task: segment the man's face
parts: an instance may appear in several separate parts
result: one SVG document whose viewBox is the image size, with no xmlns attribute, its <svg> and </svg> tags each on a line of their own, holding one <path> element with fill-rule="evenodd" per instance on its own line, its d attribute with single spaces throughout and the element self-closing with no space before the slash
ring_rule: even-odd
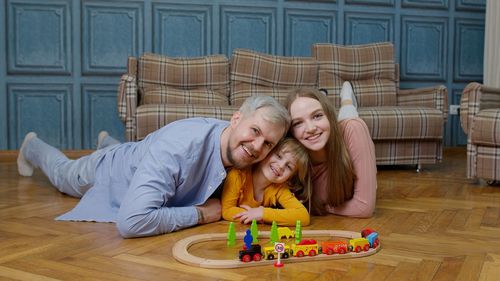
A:
<svg viewBox="0 0 500 281">
<path fill-rule="evenodd" d="M 234 114 L 231 120 L 231 132 L 229 136 L 225 159 L 226 161 L 225 166 L 232 166 L 241 169 L 249 166 L 264 159 L 267 155 L 283 136 L 285 128 L 279 126 L 268 121 L 264 118 L 267 108 L 262 108 L 255 111 L 252 115 L 244 117 L 238 112 Z"/>
</svg>

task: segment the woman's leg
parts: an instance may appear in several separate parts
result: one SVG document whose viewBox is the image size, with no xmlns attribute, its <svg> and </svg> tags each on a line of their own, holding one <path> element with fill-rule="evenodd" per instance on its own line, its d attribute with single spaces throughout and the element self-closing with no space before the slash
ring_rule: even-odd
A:
<svg viewBox="0 0 500 281">
<path fill-rule="evenodd" d="M 357 102 L 351 85 L 349 81 L 345 81 L 343 85 L 342 89 L 340 93 L 341 101 L 341 106 L 338 113 L 338 121 L 342 121 L 342 120 L 355 118 L 359 117 L 357 109 Z"/>
<path fill-rule="evenodd" d="M 80 158 L 76 160 L 70 160 L 60 151 L 44 142 L 35 135 L 31 133 L 26 136 L 20 151 L 18 159 L 19 172 L 21 172 L 21 166 L 28 164 L 32 167 L 39 167 L 45 173 L 53 185 L 61 192 L 77 198 L 82 197 L 89 188 L 93 186 L 95 178 L 95 170 L 97 161 L 105 152 L 105 150 L 99 150 L 89 155 Z M 31 174 L 24 174 L 28 176 Z"/>
</svg>

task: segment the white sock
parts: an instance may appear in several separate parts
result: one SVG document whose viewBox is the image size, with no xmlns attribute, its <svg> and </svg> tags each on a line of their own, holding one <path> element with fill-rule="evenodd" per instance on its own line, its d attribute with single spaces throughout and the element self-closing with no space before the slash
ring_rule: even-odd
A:
<svg viewBox="0 0 500 281">
<path fill-rule="evenodd" d="M 33 139 L 37 137 L 37 134 L 33 132 L 29 132 L 25 137 L 22 144 L 20 150 L 19 148 L 19 152 L 17 160 L 18 171 L 20 175 L 25 176 L 32 176 L 33 174 L 34 168 L 32 164 L 25 158 L 23 152 L 28 142 Z"/>
<path fill-rule="evenodd" d="M 98 135 L 97 149 L 99 149 L 103 148 L 104 141 L 109 135 L 107 131 L 101 131 Z"/>
<path fill-rule="evenodd" d="M 359 117 L 359 115 L 357 109 L 351 104 L 349 105 L 342 105 L 338 112 L 337 122 L 345 119 L 351 119 Z"/>
<path fill-rule="evenodd" d="M 341 102 L 341 106 L 338 113 L 338 121 L 355 118 L 360 116 L 359 115 L 357 109 L 357 102 L 351 85 L 348 81 L 344 81 L 342 89 L 340 93 Z"/>
<path fill-rule="evenodd" d="M 354 92 L 352 88 L 351 84 L 349 81 L 345 81 L 343 84 L 343 86 L 340 93 L 341 102 L 350 100 L 355 108 L 357 108 L 357 101 L 355 97 Z"/>
</svg>

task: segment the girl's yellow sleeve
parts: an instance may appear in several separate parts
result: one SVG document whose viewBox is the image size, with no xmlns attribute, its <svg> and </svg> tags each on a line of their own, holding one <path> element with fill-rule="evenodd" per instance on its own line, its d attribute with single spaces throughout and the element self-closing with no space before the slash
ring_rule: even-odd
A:
<svg viewBox="0 0 500 281">
<path fill-rule="evenodd" d="M 276 221 L 277 224 L 283 226 L 295 226 L 297 220 L 300 220 L 302 226 L 306 226 L 310 224 L 310 216 L 307 210 L 303 204 L 296 198 L 286 185 L 282 185 L 278 190 L 274 189 L 270 189 L 269 192 L 275 192 L 276 203 L 277 203 L 284 209 L 278 209 L 267 207 L 264 208 L 263 219 L 265 223 L 272 223 L 272 221 Z"/>
<path fill-rule="evenodd" d="M 233 221 L 238 221 L 233 219 L 235 215 L 246 210 L 239 207 L 239 200 L 243 182 L 242 175 L 240 171 L 236 169 L 232 169 L 228 174 L 224 182 L 222 194 L 221 201 L 222 216 L 224 220 Z"/>
</svg>

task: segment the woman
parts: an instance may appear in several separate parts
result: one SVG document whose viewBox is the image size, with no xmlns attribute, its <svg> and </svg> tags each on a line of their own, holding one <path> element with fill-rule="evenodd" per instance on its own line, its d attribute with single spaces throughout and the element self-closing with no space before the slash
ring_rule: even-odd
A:
<svg viewBox="0 0 500 281">
<path fill-rule="evenodd" d="M 376 170 L 375 149 L 367 127 L 363 120 L 359 118 L 353 93 L 352 88 L 349 82 L 344 82 L 341 94 L 341 105 L 338 120 L 332 103 L 323 93 L 315 89 L 298 89 L 290 93 L 287 101 L 288 109 L 292 118 L 290 133 L 308 149 L 312 163 L 313 191 L 311 199 L 312 213 L 319 215 L 328 213 L 356 217 L 372 217 L 375 206 L 377 184 L 376 179 Z"/>
</svg>

